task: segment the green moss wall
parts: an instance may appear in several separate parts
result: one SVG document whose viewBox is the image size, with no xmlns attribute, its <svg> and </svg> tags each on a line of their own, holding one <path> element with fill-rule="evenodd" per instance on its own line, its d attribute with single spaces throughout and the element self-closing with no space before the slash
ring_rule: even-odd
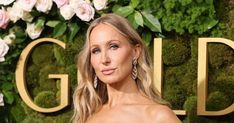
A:
<svg viewBox="0 0 234 123">
<path fill-rule="evenodd" d="M 173 33 L 169 32 L 167 38 L 163 39 L 163 54 L 164 72 L 164 76 L 163 97 L 171 103 L 174 109 L 183 109 L 187 111 L 187 116 L 179 116 L 183 121 L 185 123 L 234 123 L 234 112 L 223 116 L 196 116 L 197 102 L 197 66 L 198 48 L 197 46 L 199 37 L 220 37 L 228 39 L 234 41 L 234 5 L 221 2 L 215 6 L 218 8 L 225 8 L 225 10 L 218 10 L 218 16 L 222 18 L 218 26 L 216 27 L 208 33 L 203 35 L 193 34 L 192 35 L 186 34 L 180 35 Z M 216 111 L 224 109 L 233 104 L 234 100 L 234 90 L 234 50 L 228 46 L 220 43 L 208 43 L 208 81 L 209 85 L 208 90 L 208 95 L 206 105 L 206 109 L 212 111 Z"/>
</svg>

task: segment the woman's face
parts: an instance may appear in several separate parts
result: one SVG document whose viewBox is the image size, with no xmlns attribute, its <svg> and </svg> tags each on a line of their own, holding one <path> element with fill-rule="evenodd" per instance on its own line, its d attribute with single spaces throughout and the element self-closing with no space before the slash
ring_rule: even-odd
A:
<svg viewBox="0 0 234 123">
<path fill-rule="evenodd" d="M 125 81 L 127 79 L 131 79 L 132 65 L 132 61 L 135 56 L 136 58 L 136 48 L 129 43 L 127 38 L 123 36 L 116 30 L 111 26 L 106 24 L 99 24 L 93 29 L 90 35 L 90 44 L 91 60 L 91 64 L 93 67 L 98 78 L 102 81 L 107 84 L 113 84 L 113 83 Z"/>
</svg>

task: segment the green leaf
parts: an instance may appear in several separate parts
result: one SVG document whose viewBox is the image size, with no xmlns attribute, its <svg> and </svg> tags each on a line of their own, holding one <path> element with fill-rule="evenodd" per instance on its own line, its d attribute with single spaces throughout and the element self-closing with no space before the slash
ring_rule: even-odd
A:
<svg viewBox="0 0 234 123">
<path fill-rule="evenodd" d="M 42 17 L 38 18 L 38 20 L 36 22 L 35 27 L 38 29 L 43 28 L 45 23 L 45 18 L 43 17 Z"/>
<path fill-rule="evenodd" d="M 15 43 L 18 44 L 19 44 L 25 41 L 26 37 L 25 35 L 25 38 L 19 38 L 15 39 Z"/>
<path fill-rule="evenodd" d="M 215 20 L 210 20 L 208 26 L 207 24 L 207 28 L 208 30 L 212 28 L 216 25 L 217 25 L 219 21 Z"/>
<path fill-rule="evenodd" d="M 51 20 L 47 22 L 46 25 L 47 26 L 54 28 L 56 25 L 60 23 L 60 21 L 55 20 Z"/>
<path fill-rule="evenodd" d="M 26 35 L 25 31 L 21 30 L 19 30 L 15 32 L 16 39 L 17 38 L 22 38 L 26 36 Z"/>
<path fill-rule="evenodd" d="M 75 36 L 78 32 L 80 28 L 77 23 L 72 23 L 68 25 L 69 29 L 69 35 L 68 33 L 69 37 L 68 35 L 68 41 L 73 41 L 73 40 Z"/>
<path fill-rule="evenodd" d="M 13 87 L 12 83 L 6 82 L 5 81 L 2 85 L 2 90 L 9 91 L 13 89 Z"/>
<path fill-rule="evenodd" d="M 131 0 L 130 5 L 131 6 L 134 8 L 136 8 L 138 6 L 139 2 L 139 0 Z"/>
<path fill-rule="evenodd" d="M 116 4 L 112 7 L 112 11 L 115 12 L 121 7 L 120 5 Z"/>
<path fill-rule="evenodd" d="M 152 36 L 150 32 L 149 31 L 145 31 L 142 33 L 142 37 L 144 42 L 146 46 L 149 46 L 152 39 Z"/>
<path fill-rule="evenodd" d="M 144 21 L 144 25 L 146 25 L 149 29 L 150 27 L 151 31 L 156 32 L 161 32 L 161 25 L 158 19 L 151 14 L 150 14 L 146 12 L 142 12 L 143 17 Z"/>
<path fill-rule="evenodd" d="M 139 25 L 137 24 L 135 18 L 134 17 L 134 13 L 131 14 L 127 17 L 129 21 L 132 25 L 134 28 L 135 29 L 137 29 Z"/>
<path fill-rule="evenodd" d="M 5 98 L 5 102 L 9 104 L 12 104 L 14 100 L 14 93 L 9 91 L 3 91 L 4 96 Z"/>
<path fill-rule="evenodd" d="M 132 13 L 133 13 L 134 9 L 132 6 L 123 6 L 125 7 L 121 7 L 116 10 L 115 13 L 124 17 L 126 17 Z"/>
<path fill-rule="evenodd" d="M 166 36 L 162 35 L 164 34 L 159 33 L 155 35 L 157 36 L 156 37 L 162 38 L 166 38 Z"/>
<path fill-rule="evenodd" d="M 17 31 L 15 31 L 15 35 L 16 37 L 15 42 L 16 44 L 20 44 L 20 43 L 24 42 L 27 37 L 27 36 L 26 32 L 20 29 Z"/>
<path fill-rule="evenodd" d="M 66 23 L 60 22 L 60 23 L 56 25 L 53 31 L 53 36 L 56 37 L 62 36 L 65 32 L 67 28 L 67 27 Z"/>
<path fill-rule="evenodd" d="M 136 23 L 142 27 L 143 27 L 143 22 L 144 24 L 143 18 L 140 12 L 136 11 L 135 10 L 134 16 Z"/>
</svg>

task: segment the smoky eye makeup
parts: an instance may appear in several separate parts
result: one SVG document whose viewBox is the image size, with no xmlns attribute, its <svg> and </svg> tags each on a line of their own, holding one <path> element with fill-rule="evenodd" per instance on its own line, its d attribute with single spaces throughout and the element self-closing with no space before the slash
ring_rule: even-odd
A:
<svg viewBox="0 0 234 123">
<path fill-rule="evenodd" d="M 97 47 L 93 48 L 92 47 L 91 52 L 92 54 L 96 54 L 100 52 L 100 49 Z"/>
<path fill-rule="evenodd" d="M 110 48 L 119 48 L 120 45 L 120 41 L 118 40 L 112 40 L 108 43 Z"/>
<path fill-rule="evenodd" d="M 109 46 L 109 48 L 115 50 L 119 48 L 119 45 L 115 43 L 111 43 Z"/>
<path fill-rule="evenodd" d="M 119 48 L 120 48 L 121 42 L 122 41 L 116 40 L 109 40 L 105 45 L 107 46 L 104 46 L 108 49 L 115 50 Z M 100 46 L 95 44 L 96 45 L 91 46 L 91 51 L 90 49 L 91 53 L 92 54 L 96 54 L 100 52 L 101 52 L 101 50 Z"/>
</svg>

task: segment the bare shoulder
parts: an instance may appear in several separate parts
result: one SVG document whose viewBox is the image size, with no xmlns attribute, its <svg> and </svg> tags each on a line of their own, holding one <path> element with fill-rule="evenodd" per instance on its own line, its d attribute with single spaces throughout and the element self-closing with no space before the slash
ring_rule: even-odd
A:
<svg viewBox="0 0 234 123">
<path fill-rule="evenodd" d="M 98 123 L 100 120 L 101 117 L 103 117 L 98 115 L 100 114 L 96 113 L 92 115 L 88 117 L 88 118 L 85 123 Z"/>
<path fill-rule="evenodd" d="M 148 107 L 147 111 L 149 114 L 149 115 L 153 121 L 153 122 L 162 123 L 181 123 L 181 122 L 176 115 L 168 106 L 159 104 L 154 104 L 156 105 L 152 105 Z"/>
<path fill-rule="evenodd" d="M 90 116 L 92 117 L 89 117 L 85 123 L 95 123 L 97 121 L 95 116 Z"/>
</svg>

